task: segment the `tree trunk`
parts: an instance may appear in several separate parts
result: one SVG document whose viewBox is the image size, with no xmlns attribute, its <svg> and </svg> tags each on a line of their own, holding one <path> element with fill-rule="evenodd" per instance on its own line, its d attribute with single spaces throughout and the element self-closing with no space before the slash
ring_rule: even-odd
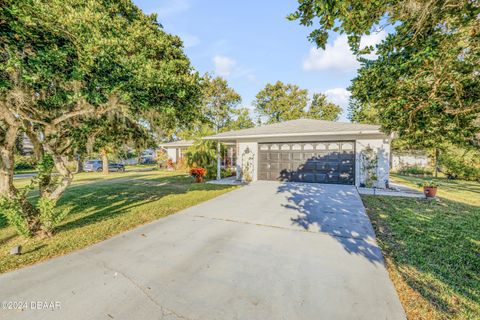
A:
<svg viewBox="0 0 480 320">
<path fill-rule="evenodd" d="M 77 157 L 76 164 L 76 168 L 75 173 L 79 173 L 84 171 L 83 168 L 83 157 L 82 157 L 78 155 Z"/>
<path fill-rule="evenodd" d="M 11 124 L 8 128 L 5 134 L 5 140 L 3 145 L 0 145 L 0 195 L 10 197 L 16 195 L 16 190 L 13 185 L 14 165 L 14 153 L 15 143 L 19 130 L 19 126 L 15 124 Z"/>
<path fill-rule="evenodd" d="M 438 176 L 438 161 L 439 153 L 439 149 L 435 148 L 434 151 L 434 175 L 436 179 Z"/>
<path fill-rule="evenodd" d="M 16 193 L 13 185 L 14 165 L 14 154 L 13 149 L 8 150 L 8 148 L 1 147 L 0 150 L 0 196 L 12 196 Z"/>
<path fill-rule="evenodd" d="M 102 160 L 102 171 L 105 175 L 109 173 L 108 160 L 108 155 L 106 150 L 104 148 L 101 152 Z"/>
<path fill-rule="evenodd" d="M 62 156 L 53 154 L 52 155 L 56 170 L 59 172 L 62 177 L 60 181 L 53 190 L 45 195 L 51 200 L 57 201 L 61 196 L 66 189 L 71 183 L 73 179 L 73 175 L 68 168 Z"/>
<path fill-rule="evenodd" d="M 0 196 L 4 196 L 11 199 L 19 196 L 18 191 L 13 184 L 14 168 L 14 150 L 16 137 L 19 129 L 18 125 L 12 124 L 14 125 L 10 125 L 6 133 L 4 144 L 0 148 Z M 19 199 L 21 210 L 21 214 L 25 219 L 29 229 L 32 234 L 36 234 L 40 228 L 40 224 L 38 218 L 38 211 L 28 200 L 25 196 Z"/>
</svg>

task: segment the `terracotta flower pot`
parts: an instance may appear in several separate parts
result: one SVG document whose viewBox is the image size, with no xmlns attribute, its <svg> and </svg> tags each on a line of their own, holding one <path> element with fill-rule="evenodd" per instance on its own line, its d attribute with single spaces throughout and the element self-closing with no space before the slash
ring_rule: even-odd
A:
<svg viewBox="0 0 480 320">
<path fill-rule="evenodd" d="M 437 187 L 424 187 L 423 189 L 424 193 L 427 198 L 432 198 L 436 196 L 437 191 Z"/>
<path fill-rule="evenodd" d="M 195 176 L 195 182 L 198 183 L 202 183 L 204 181 L 204 177 L 202 176 Z"/>
</svg>

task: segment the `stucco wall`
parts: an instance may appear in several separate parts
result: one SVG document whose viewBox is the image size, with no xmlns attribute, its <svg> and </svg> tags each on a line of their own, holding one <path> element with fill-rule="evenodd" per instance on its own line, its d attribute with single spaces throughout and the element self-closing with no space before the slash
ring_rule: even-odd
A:
<svg viewBox="0 0 480 320">
<path fill-rule="evenodd" d="M 258 147 L 258 143 L 255 141 L 238 141 L 237 164 L 237 172 L 242 172 L 242 168 L 245 168 L 246 162 L 250 161 L 252 170 L 251 171 L 252 181 L 256 181 L 258 176 Z"/>
<path fill-rule="evenodd" d="M 237 170 L 241 170 L 243 166 L 242 161 L 245 161 L 247 157 L 245 156 L 247 148 L 251 156 L 253 165 L 252 176 L 254 182 L 258 179 L 258 143 L 267 142 L 322 141 L 355 141 L 356 157 L 355 180 L 356 186 L 365 181 L 365 175 L 362 171 L 361 160 L 361 152 L 369 146 L 376 152 L 378 159 L 377 175 L 378 179 L 377 187 L 381 188 L 385 188 L 385 183 L 389 178 L 390 143 L 390 139 L 384 135 L 335 135 L 333 136 L 294 137 L 277 137 L 242 140 L 238 140 L 238 157 Z"/>
<path fill-rule="evenodd" d="M 407 166 L 429 167 L 428 166 L 428 156 L 425 154 L 397 154 L 393 153 L 392 156 L 392 168 L 393 170 L 397 170 Z"/>
<path fill-rule="evenodd" d="M 381 188 L 385 188 L 385 184 L 389 179 L 389 170 L 390 148 L 390 139 L 386 138 L 382 139 L 356 139 L 356 168 L 355 170 L 356 174 L 355 180 L 357 186 L 365 182 L 365 174 L 362 170 L 362 152 L 369 147 L 372 148 L 377 155 L 378 166 L 377 169 L 377 187 Z"/>
<path fill-rule="evenodd" d="M 169 159 L 173 159 L 172 160 L 175 164 L 177 160 L 176 157 L 176 148 L 167 148 L 167 154 Z"/>
</svg>

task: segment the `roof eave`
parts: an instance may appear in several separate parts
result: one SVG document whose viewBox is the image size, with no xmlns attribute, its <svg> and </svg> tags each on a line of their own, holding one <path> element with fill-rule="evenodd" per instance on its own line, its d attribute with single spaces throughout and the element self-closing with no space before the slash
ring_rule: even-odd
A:
<svg viewBox="0 0 480 320">
<path fill-rule="evenodd" d="M 206 136 L 201 139 L 208 140 L 225 140 L 240 139 L 257 138 L 284 137 L 307 136 L 320 136 L 343 135 L 355 135 L 378 134 L 385 135 L 384 133 L 378 130 L 357 130 L 353 131 L 329 132 L 320 132 L 298 133 L 293 133 L 271 134 L 244 135 L 230 136 Z"/>
</svg>

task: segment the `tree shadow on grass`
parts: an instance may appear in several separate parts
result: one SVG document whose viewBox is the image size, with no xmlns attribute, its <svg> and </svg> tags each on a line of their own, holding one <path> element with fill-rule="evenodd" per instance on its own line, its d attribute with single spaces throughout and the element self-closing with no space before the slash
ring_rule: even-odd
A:
<svg viewBox="0 0 480 320">
<path fill-rule="evenodd" d="M 480 247 L 478 243 L 480 239 L 480 207 L 467 205 L 463 203 L 444 199 L 437 201 L 416 200 L 403 198 L 393 198 L 366 196 L 363 198 L 369 209 L 368 211 L 373 223 L 383 251 L 397 267 L 398 272 L 408 285 L 431 303 L 434 308 L 453 317 L 459 316 L 459 312 L 475 314 L 479 312 L 480 291 L 476 290 L 480 287 Z"/>
<path fill-rule="evenodd" d="M 4 228 L 8 226 L 8 222 L 6 217 L 0 212 L 0 229 Z"/>
<path fill-rule="evenodd" d="M 329 234 L 334 239 L 340 243 L 349 254 L 355 254 L 363 257 L 373 263 L 383 263 L 383 258 L 380 250 L 374 242 L 375 236 L 369 220 L 364 211 L 362 204 L 355 193 L 356 191 L 353 186 L 330 185 L 303 183 L 297 183 L 285 182 L 278 187 L 277 192 L 285 194 L 288 203 L 283 205 L 286 208 L 293 210 L 294 215 L 291 219 L 293 225 L 297 225 L 308 231 L 319 231 L 325 234 Z"/>
<path fill-rule="evenodd" d="M 86 226 L 105 220 L 114 218 L 128 212 L 132 209 L 146 204 L 153 201 L 157 201 L 164 197 L 171 195 L 185 194 L 191 191 L 198 190 L 220 190 L 230 188 L 226 186 L 207 184 L 193 184 L 190 177 L 182 176 L 170 176 L 155 178 L 142 176 L 136 177 L 131 177 L 120 178 L 114 182 L 99 183 L 78 185 L 71 188 L 67 191 L 59 204 L 70 209 L 68 220 L 57 228 L 57 232 L 61 232 Z M 159 212 L 165 211 L 165 208 L 158 208 Z"/>
</svg>

